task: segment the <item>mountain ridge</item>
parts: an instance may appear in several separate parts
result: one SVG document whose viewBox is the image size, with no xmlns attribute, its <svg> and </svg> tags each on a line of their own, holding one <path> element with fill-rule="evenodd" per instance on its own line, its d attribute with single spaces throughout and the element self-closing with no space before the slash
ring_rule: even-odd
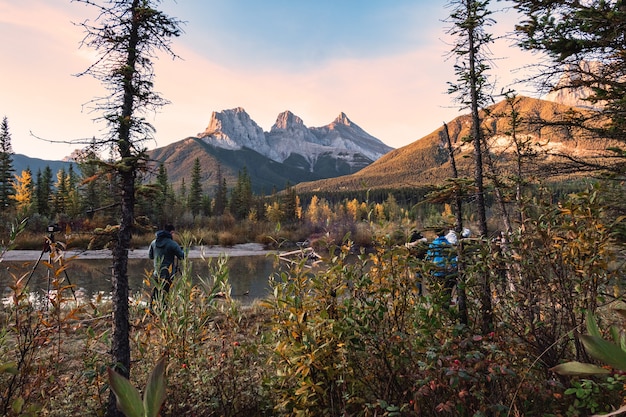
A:
<svg viewBox="0 0 626 417">
<path fill-rule="evenodd" d="M 250 176 L 255 192 L 269 192 L 302 182 L 334 177 L 353 173 L 370 164 L 392 148 L 368 133 L 352 121 L 342 112 L 327 126 L 308 128 L 300 117 L 288 110 L 280 113 L 270 131 L 265 133 L 241 106 L 219 112 L 214 111 L 205 130 L 196 135 L 148 152 L 150 158 L 157 164 L 163 163 L 172 182 L 176 184 L 191 173 L 191 161 L 184 158 L 199 158 L 202 172 L 219 172 L 229 185 L 234 185 L 239 172 L 245 168 Z M 203 181 L 216 183 L 215 175 L 207 174 Z"/>
<path fill-rule="evenodd" d="M 311 169 L 320 155 L 332 153 L 343 155 L 342 159 L 350 164 L 350 154 L 356 163 L 361 164 L 361 154 L 373 161 L 393 149 L 366 132 L 359 126 L 353 122 L 342 112 L 329 124 L 319 127 L 307 127 L 301 118 L 288 110 L 280 113 L 269 132 L 265 132 L 248 114 L 241 106 L 219 112 L 213 112 L 207 128 L 196 136 L 207 143 L 222 148 L 236 150 L 247 147 L 277 162 L 284 162 L 293 154 L 301 155 L 308 161 Z"/>
<path fill-rule="evenodd" d="M 342 112 L 327 126 L 308 128 L 302 119 L 288 110 L 280 113 L 269 132 L 264 132 L 241 107 L 221 112 L 213 112 L 210 123 L 205 131 L 165 146 L 148 151 L 153 174 L 160 163 L 165 164 L 170 182 L 179 187 L 183 180 L 189 182 L 193 164 L 196 158 L 200 159 L 203 190 L 211 192 L 222 177 L 230 187 L 235 184 L 239 172 L 247 168 L 255 193 L 269 193 L 293 185 L 298 192 L 327 192 L 384 188 L 414 188 L 441 184 L 451 176 L 449 157 L 445 144 L 444 127 L 436 129 L 426 136 L 398 149 L 388 147 L 355 124 Z M 539 129 L 532 127 L 532 120 L 542 119 L 556 121 L 574 111 L 593 111 L 545 100 L 518 96 L 519 112 L 526 121 L 519 134 L 527 135 L 537 146 L 537 164 L 527 168 L 536 173 L 554 166 L 558 154 L 568 154 L 580 157 L 596 156 L 610 146 L 604 141 L 586 139 L 580 132 L 556 126 Z M 490 148 L 504 155 L 511 146 L 510 127 L 506 116 L 508 103 L 504 100 L 482 111 L 483 128 L 489 132 Z M 463 140 L 470 135 L 471 117 L 465 113 L 446 123 L 451 140 L 458 156 L 457 163 L 461 176 L 472 177 L 472 145 Z M 368 158 L 367 151 L 377 155 L 387 148 L 392 149 L 374 160 Z M 361 149 L 349 149 L 359 143 L 367 145 Z"/>
<path fill-rule="evenodd" d="M 394 188 L 420 188 L 443 184 L 452 174 L 445 138 L 445 127 L 441 126 L 425 136 L 403 147 L 391 151 L 358 172 L 349 175 L 298 184 L 295 188 L 297 192 L 308 193 Z M 561 156 L 566 154 L 580 158 L 596 157 L 604 152 L 611 145 L 604 141 L 587 138 L 584 134 L 562 126 L 544 127 L 540 129 L 537 124 L 540 120 L 557 121 L 571 113 L 572 109 L 583 112 L 593 110 L 570 106 L 551 101 L 518 96 L 518 111 L 525 121 L 519 133 L 528 137 L 537 155 L 533 162 L 525 167 L 531 175 L 541 175 L 557 178 L 563 174 L 563 164 Z M 511 141 L 509 124 L 506 116 L 508 103 L 504 100 L 481 112 L 482 125 L 489 133 L 490 148 L 502 155 L 510 154 Z M 456 161 L 460 176 L 472 177 L 473 173 L 472 155 L 473 145 L 463 139 L 470 137 L 471 115 L 461 115 L 446 123 L 456 156 Z M 505 159 L 500 162 L 502 168 L 507 169 L 513 161 Z"/>
</svg>

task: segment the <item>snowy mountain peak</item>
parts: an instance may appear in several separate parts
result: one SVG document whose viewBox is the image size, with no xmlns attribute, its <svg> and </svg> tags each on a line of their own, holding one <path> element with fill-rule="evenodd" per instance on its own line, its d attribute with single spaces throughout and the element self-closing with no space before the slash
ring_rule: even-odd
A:
<svg viewBox="0 0 626 417">
<path fill-rule="evenodd" d="M 591 87 L 583 85 L 601 77 L 595 77 L 606 70 L 600 62 L 596 61 L 582 61 L 578 64 L 569 64 L 554 89 L 547 94 L 544 99 L 550 101 L 569 106 L 586 108 L 598 111 L 602 111 L 607 102 L 602 101 L 592 102 L 587 98 L 595 94 Z"/>
<path fill-rule="evenodd" d="M 285 111 L 280 113 L 277 118 L 275 123 L 270 130 L 274 131 L 275 129 L 280 130 L 288 130 L 295 127 L 305 127 L 303 122 L 301 118 L 297 116 L 290 111 Z"/>
<path fill-rule="evenodd" d="M 207 143 L 227 149 L 240 149 L 243 147 L 254 149 L 261 153 L 265 153 L 269 151 L 262 128 L 253 121 L 243 108 L 239 107 L 232 109 L 219 112 L 213 112 L 209 124 L 204 131 L 197 136 Z"/>
<path fill-rule="evenodd" d="M 313 170 L 321 154 L 339 160 L 345 164 L 363 166 L 364 161 L 372 162 L 392 149 L 379 140 L 368 134 L 355 124 L 351 122 L 343 111 L 331 124 L 318 128 L 307 128 L 301 118 L 289 111 L 285 111 L 279 114 L 270 132 L 264 132 L 249 116 L 242 107 L 220 112 L 213 112 L 208 126 L 203 133 L 198 134 L 198 138 L 207 143 L 224 149 L 237 150 L 245 147 L 253 150 L 277 162 L 283 162 L 288 159 L 296 157 L 306 161 L 307 167 L 302 168 Z"/>
<path fill-rule="evenodd" d="M 352 124 L 351 120 L 349 119 L 345 113 L 341 112 L 333 122 L 333 124 L 338 124 L 347 126 L 351 126 Z"/>
</svg>

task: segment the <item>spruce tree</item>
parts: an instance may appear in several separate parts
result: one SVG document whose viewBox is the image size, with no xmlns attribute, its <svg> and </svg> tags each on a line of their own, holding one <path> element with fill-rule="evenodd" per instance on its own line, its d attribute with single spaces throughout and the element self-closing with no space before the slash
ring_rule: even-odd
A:
<svg viewBox="0 0 626 417">
<path fill-rule="evenodd" d="M 8 121 L 6 117 L 4 117 L 0 126 L 0 212 L 6 212 L 13 204 L 12 196 L 14 195 L 13 181 L 14 177 L 13 159 L 12 158 L 13 152 L 11 144 L 11 135 L 9 131 Z"/>
<path fill-rule="evenodd" d="M 156 183 L 159 193 L 155 201 L 155 212 L 157 219 L 158 224 L 164 224 L 168 223 L 166 216 L 166 209 L 168 202 L 170 192 L 169 191 L 170 186 L 169 184 L 167 171 L 165 165 L 162 163 L 160 163 L 158 173 L 156 179 Z"/>
<path fill-rule="evenodd" d="M 481 236 L 486 236 L 487 232 L 486 207 L 484 185 L 483 162 L 483 134 L 481 127 L 480 111 L 493 101 L 490 95 L 490 85 L 487 74 L 490 69 L 489 60 L 489 46 L 493 41 L 493 37 L 484 29 L 494 23 L 489 8 L 489 0 L 454 0 L 449 3 L 452 9 L 449 20 L 453 24 L 448 33 L 456 37 L 457 41 L 454 45 L 452 51 L 457 57 L 457 61 L 454 67 L 458 81 L 449 83 L 449 93 L 456 95 L 456 99 L 463 109 L 470 109 L 472 123 L 471 130 L 471 139 L 474 146 L 474 177 L 476 210 L 479 232 Z"/>
<path fill-rule="evenodd" d="M 216 180 L 217 182 L 215 190 L 214 207 L 213 211 L 214 215 L 218 216 L 223 215 L 225 211 L 227 203 L 227 190 L 226 181 L 222 174 L 221 164 L 218 164 L 217 176 Z"/>
<path fill-rule="evenodd" d="M 452 52 L 457 58 L 454 68 L 458 81 L 449 83 L 449 94 L 456 94 L 456 100 L 464 108 L 469 108 L 471 115 L 471 138 L 474 150 L 474 185 L 476 190 L 474 194 L 479 233 L 481 237 L 485 237 L 487 233 L 486 202 L 485 195 L 483 165 L 483 150 L 484 138 L 481 126 L 480 111 L 493 101 L 490 95 L 490 84 L 487 74 L 490 69 L 489 62 L 489 46 L 493 41 L 492 35 L 485 30 L 494 23 L 489 8 L 489 0 L 454 0 L 450 2 L 452 9 L 450 19 L 452 26 L 449 33 L 458 39 L 453 47 Z M 488 273 L 483 273 L 480 281 L 481 321 L 481 328 L 484 333 L 491 331 L 493 324 L 493 315 L 490 279 Z M 459 285 L 465 287 L 461 275 Z"/>
<path fill-rule="evenodd" d="M 180 21 L 170 17 L 158 10 L 159 0 L 119 0 L 106 2 L 104 7 L 94 0 L 76 0 L 85 5 L 94 7 L 96 12 L 95 20 L 88 19 L 80 25 L 85 31 L 84 44 L 97 52 L 97 60 L 80 75 L 90 75 L 102 82 L 109 94 L 105 97 L 94 101 L 95 110 L 103 113 L 101 120 L 108 124 L 108 135 L 95 143 L 106 149 L 112 150 L 113 157 L 110 165 L 115 173 L 119 194 L 120 217 L 116 243 L 113 250 L 112 303 L 113 308 L 112 359 L 117 371 L 126 378 L 130 376 L 131 356 L 130 345 L 128 257 L 134 225 L 136 179 L 146 160 L 145 148 L 141 144 L 153 137 L 154 128 L 146 120 L 146 113 L 158 109 L 168 103 L 154 89 L 154 78 L 153 59 L 161 52 L 172 57 L 176 57 L 170 47 L 172 38 L 181 35 Z M 108 412 L 109 417 L 123 415 L 117 408 L 115 394 L 110 390 Z"/>
<path fill-rule="evenodd" d="M 202 207 L 202 196 L 201 173 L 201 168 L 199 158 L 195 158 L 192 170 L 191 177 L 191 181 L 188 199 L 188 206 L 193 216 L 200 214 Z"/>
<path fill-rule="evenodd" d="M 237 183 L 231 193 L 232 214 L 238 219 L 245 219 L 248 215 L 252 206 L 252 197 L 251 181 L 246 167 L 244 167 L 242 171 L 239 172 Z"/>
<path fill-rule="evenodd" d="M 35 198 L 36 210 L 41 216 L 48 217 L 51 215 L 51 210 L 50 203 L 52 192 L 52 170 L 48 164 L 43 171 L 39 170 L 37 174 L 35 188 Z"/>
<path fill-rule="evenodd" d="M 55 184 L 56 191 L 54 198 L 54 213 L 58 215 L 59 214 L 65 214 L 66 206 L 69 197 L 68 182 L 68 177 L 67 173 L 63 167 L 57 173 L 57 180 Z"/>
</svg>

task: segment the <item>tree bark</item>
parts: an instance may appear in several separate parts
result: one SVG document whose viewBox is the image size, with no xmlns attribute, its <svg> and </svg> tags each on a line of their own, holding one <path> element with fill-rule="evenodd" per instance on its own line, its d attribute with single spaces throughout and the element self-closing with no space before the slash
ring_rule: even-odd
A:
<svg viewBox="0 0 626 417">
<path fill-rule="evenodd" d="M 118 133 L 118 149 L 121 160 L 118 165 L 121 187 L 121 217 L 117 243 L 113 251 L 113 327 L 112 356 L 119 373 L 126 378 L 130 378 L 130 344 L 129 307 L 128 303 L 129 287 L 127 270 L 128 260 L 128 251 L 130 247 L 134 219 L 135 191 L 135 179 L 137 167 L 137 161 L 132 152 L 131 125 L 133 118 L 135 99 L 137 92 L 133 81 L 136 73 L 138 45 L 140 41 L 139 34 L 139 28 L 142 23 L 140 5 L 140 0 L 133 0 L 131 7 L 133 16 L 128 39 L 126 63 L 127 69 L 124 73 L 123 92 L 124 90 Z M 117 401 L 114 393 L 110 389 L 108 415 L 112 417 L 121 417 L 124 415 L 117 408 Z"/>
<path fill-rule="evenodd" d="M 129 295 L 129 285 L 127 269 L 128 263 L 128 250 L 131 242 L 134 213 L 134 172 L 127 172 L 122 175 L 121 219 L 117 242 L 112 252 L 113 256 L 113 275 L 112 286 L 113 323 L 112 352 L 115 369 L 124 377 L 129 378 L 130 374 L 131 353 L 129 340 L 130 336 L 129 309 L 128 299 Z M 110 389 L 108 409 L 108 417 L 123 417 L 123 413 L 117 410 L 115 394 Z"/>
</svg>

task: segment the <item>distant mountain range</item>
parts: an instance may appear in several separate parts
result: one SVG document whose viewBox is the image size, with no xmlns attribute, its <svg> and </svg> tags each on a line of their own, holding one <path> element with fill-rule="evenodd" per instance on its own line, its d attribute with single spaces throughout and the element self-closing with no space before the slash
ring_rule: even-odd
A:
<svg viewBox="0 0 626 417">
<path fill-rule="evenodd" d="M 239 173 L 246 169 L 250 177 L 254 192 L 267 194 L 304 181 L 311 181 L 355 173 L 392 149 L 381 141 L 366 132 L 342 113 L 330 124 L 320 127 L 305 127 L 303 120 L 288 110 L 279 114 L 270 131 L 265 133 L 250 117 L 242 107 L 213 113 L 206 129 L 198 134 L 147 152 L 151 161 L 151 169 L 146 181 L 154 180 L 159 164 L 163 163 L 167 171 L 169 181 L 178 189 L 184 180 L 189 185 L 192 168 L 196 158 L 200 160 L 203 189 L 210 192 L 217 186 L 218 176 L 224 178 L 229 186 L 235 185 Z M 17 154 L 12 157 L 17 174 L 28 167 L 35 175 L 38 169 L 44 169 L 47 164 L 55 173 L 62 168 L 68 169 L 70 161 L 48 161 Z"/>
<path fill-rule="evenodd" d="M 322 127 L 307 128 L 299 117 L 288 111 L 281 113 L 269 132 L 264 132 L 241 107 L 213 113 L 206 129 L 195 136 L 149 151 L 154 176 L 161 162 L 166 167 L 169 181 L 177 188 L 184 182 L 188 185 L 191 180 L 191 172 L 196 158 L 200 161 L 203 191 L 211 193 L 218 184 L 218 177 L 224 178 L 229 186 L 235 185 L 239 173 L 246 169 L 256 193 L 268 194 L 292 185 L 300 192 L 326 192 L 389 188 L 413 188 L 439 184 L 451 176 L 450 162 L 446 148 L 443 126 L 430 134 L 404 147 L 395 150 L 367 133 L 342 113 L 331 123 Z M 537 129 L 532 122 L 539 119 L 556 121 L 566 116 L 572 107 L 554 102 L 518 96 L 517 110 L 524 121 L 518 132 L 531 142 L 537 155 L 526 172 L 542 175 L 554 175 L 559 153 L 584 157 L 601 153 L 608 147 L 607 143 L 585 139 L 579 132 L 557 127 Z M 483 114 L 483 123 L 489 134 L 490 149 L 499 154 L 499 167 L 507 168 L 506 154 L 511 155 L 510 118 L 506 102 L 502 101 L 488 108 Z M 457 164 L 463 176 L 472 176 L 472 146 L 463 140 L 470 135 L 470 115 L 462 115 L 447 123 L 448 131 L 457 156 Z M 20 155 L 13 155 L 16 172 L 28 165 L 35 175 L 39 166 L 49 164 L 55 173 L 58 168 L 68 166 L 67 162 L 38 160 Z M 155 180 L 150 175 L 146 181 Z"/>
<path fill-rule="evenodd" d="M 267 194 L 304 181 L 313 181 L 355 173 L 393 149 L 363 130 L 342 113 L 327 126 L 308 128 L 299 117 L 288 111 L 281 113 L 269 132 L 264 132 L 241 107 L 213 113 L 206 129 L 197 135 L 149 152 L 150 158 L 155 164 L 163 163 L 168 172 L 168 177 L 175 187 L 180 185 L 184 178 L 188 185 L 195 158 L 199 158 L 205 188 L 217 186 L 220 174 L 231 185 L 235 183 L 238 175 L 245 168 L 249 174 L 254 192 Z"/>
<path fill-rule="evenodd" d="M 29 168 L 35 180 L 38 170 L 43 171 L 47 165 L 49 166 L 54 176 L 61 169 L 69 170 L 70 165 L 74 165 L 74 168 L 77 168 L 75 163 L 66 161 L 45 160 L 37 158 L 33 158 L 20 154 L 14 154 L 12 157 L 13 167 L 16 175 L 21 175 L 22 170 L 23 171 Z"/>
</svg>

